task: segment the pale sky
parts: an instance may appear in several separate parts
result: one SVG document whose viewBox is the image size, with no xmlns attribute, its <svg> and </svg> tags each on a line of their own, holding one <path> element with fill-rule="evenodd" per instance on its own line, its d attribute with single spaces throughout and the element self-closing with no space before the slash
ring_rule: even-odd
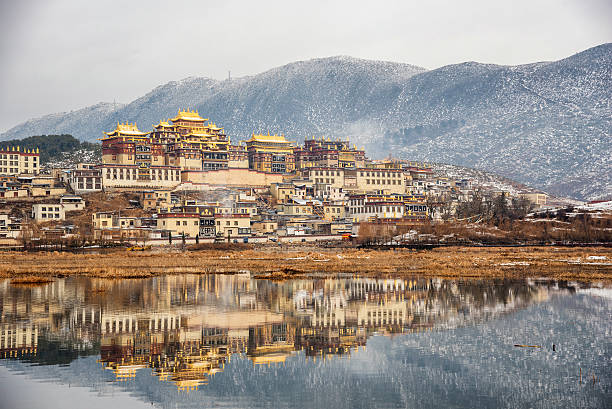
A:
<svg viewBox="0 0 612 409">
<path fill-rule="evenodd" d="M 103 101 L 128 103 L 161 84 L 191 76 L 201 76 L 224 79 L 230 69 L 233 77 L 255 74 L 293 61 L 338 55 L 409 63 L 431 69 L 445 65 L 468 61 L 503 64 L 518 64 L 563 58 L 593 46 L 612 41 L 612 0 L 473 0 L 327 1 L 256 0 L 234 1 L 181 0 L 177 1 L 0 0 L 0 133 L 27 119 L 53 113 L 77 109 Z"/>
</svg>

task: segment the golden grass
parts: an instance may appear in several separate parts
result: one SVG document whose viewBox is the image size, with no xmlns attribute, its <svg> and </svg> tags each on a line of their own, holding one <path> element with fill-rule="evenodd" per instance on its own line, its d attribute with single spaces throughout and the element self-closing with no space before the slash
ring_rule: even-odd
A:
<svg viewBox="0 0 612 409">
<path fill-rule="evenodd" d="M 72 275 L 82 275 L 105 278 L 144 278 L 163 274 L 204 273 L 234 273 L 249 272 L 259 278 L 282 279 L 302 277 L 312 274 L 326 275 L 351 274 L 380 276 L 391 275 L 418 275 L 434 277 L 493 278 L 513 278 L 542 277 L 571 280 L 612 280 L 612 249 L 601 247 L 592 248 L 512 247 L 451 247 L 420 251 L 404 250 L 317 249 L 309 251 L 291 250 L 280 250 L 268 248 L 239 250 L 159 251 L 136 253 L 129 253 L 120 250 L 104 254 L 42 253 L 29 253 L 13 252 L 0 254 L 0 277 L 19 278 L 26 276 L 49 277 Z M 587 259 L 597 255 L 600 259 Z"/>
<path fill-rule="evenodd" d="M 44 276 L 40 276 L 28 275 L 26 276 L 21 276 L 17 278 L 13 278 L 10 282 L 11 285 L 24 286 L 36 286 L 45 285 L 54 281 L 51 277 Z"/>
</svg>

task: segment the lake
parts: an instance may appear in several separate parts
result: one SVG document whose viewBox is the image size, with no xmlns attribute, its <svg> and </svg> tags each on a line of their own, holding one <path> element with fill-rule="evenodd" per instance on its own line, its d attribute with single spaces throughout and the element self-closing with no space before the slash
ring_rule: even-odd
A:
<svg viewBox="0 0 612 409">
<path fill-rule="evenodd" d="M 80 277 L 60 278 L 49 284 L 36 286 L 12 285 L 9 280 L 0 281 L 0 408 L 193 408 L 198 407 L 419 408 L 593 408 L 612 407 L 612 290 L 599 285 L 537 280 L 454 280 L 414 278 L 380 279 L 350 276 L 334 279 L 317 278 L 279 282 L 252 279 L 249 275 L 168 275 L 148 279 L 114 280 Z"/>
</svg>

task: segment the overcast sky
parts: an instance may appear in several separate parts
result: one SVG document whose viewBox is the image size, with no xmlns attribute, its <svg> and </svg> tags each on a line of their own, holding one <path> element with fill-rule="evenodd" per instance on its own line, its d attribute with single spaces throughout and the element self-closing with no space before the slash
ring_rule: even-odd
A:
<svg viewBox="0 0 612 409">
<path fill-rule="evenodd" d="M 469 1 L 447 0 L 360 1 L 222 0 L 173 1 L 0 0 L 0 133 L 32 117 L 76 109 L 102 101 L 130 102 L 158 85 L 190 76 L 204 76 L 220 79 L 226 78 L 230 69 L 233 77 L 254 74 L 292 61 L 337 55 L 411 63 L 431 69 L 468 60 L 502 64 L 516 64 L 559 59 L 599 44 L 612 41 L 612 0 L 479 0 Z"/>
</svg>

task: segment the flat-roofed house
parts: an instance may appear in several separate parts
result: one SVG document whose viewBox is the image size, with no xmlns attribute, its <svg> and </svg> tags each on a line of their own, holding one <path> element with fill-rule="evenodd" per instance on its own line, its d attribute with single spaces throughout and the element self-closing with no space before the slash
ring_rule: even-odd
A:
<svg viewBox="0 0 612 409">
<path fill-rule="evenodd" d="M 64 211 L 68 212 L 71 211 L 79 211 L 85 209 L 85 203 L 82 197 L 74 195 L 65 195 L 60 198 L 60 204 L 64 207 Z"/>
<path fill-rule="evenodd" d="M 47 203 L 48 204 L 43 203 L 39 204 L 34 204 L 32 207 L 32 218 L 37 222 L 56 221 L 65 220 L 65 211 L 63 205 L 57 203 L 53 204 Z"/>
<path fill-rule="evenodd" d="M 225 238 L 246 237 L 251 236 L 251 223 L 249 214 L 215 214 L 216 232 L 217 237 Z"/>
<path fill-rule="evenodd" d="M 200 213 L 159 213 L 157 219 L 157 229 L 169 231 L 173 236 L 178 235 L 184 235 L 187 237 L 195 237 L 199 235 L 200 231 Z"/>
</svg>

